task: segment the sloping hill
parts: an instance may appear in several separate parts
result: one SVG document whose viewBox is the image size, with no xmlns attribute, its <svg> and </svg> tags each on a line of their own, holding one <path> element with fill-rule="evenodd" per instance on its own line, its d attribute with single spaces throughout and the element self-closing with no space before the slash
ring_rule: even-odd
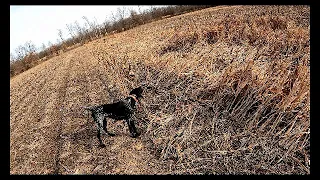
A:
<svg viewBox="0 0 320 180">
<path fill-rule="evenodd" d="M 146 24 L 124 32 L 107 36 L 53 58 L 15 77 L 10 80 L 10 174 L 133 174 L 202 173 L 225 174 L 235 173 L 264 174 L 308 174 L 310 164 L 310 119 L 309 114 L 310 88 L 309 53 L 310 49 L 309 20 L 310 8 L 306 6 L 222 6 L 194 12 Z M 107 125 L 118 136 L 112 137 L 101 136 L 107 147 L 103 149 L 97 147 L 96 129 L 92 119 L 80 106 L 110 103 L 126 96 L 130 90 L 142 83 L 148 83 L 153 88 L 145 94 L 143 111 L 137 113 L 137 127 L 143 134 L 135 139 L 129 137 L 127 126 L 121 121 Z"/>
</svg>

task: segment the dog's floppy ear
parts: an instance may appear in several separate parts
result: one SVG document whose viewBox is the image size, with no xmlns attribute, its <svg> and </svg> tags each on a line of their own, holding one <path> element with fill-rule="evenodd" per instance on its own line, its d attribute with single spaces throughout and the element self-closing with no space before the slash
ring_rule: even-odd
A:
<svg viewBox="0 0 320 180">
<path fill-rule="evenodd" d="M 135 94 L 139 99 L 139 97 L 143 97 L 142 94 L 143 90 L 141 86 L 139 87 L 138 87 L 132 90 L 129 94 L 132 95 L 130 94 Z"/>
</svg>

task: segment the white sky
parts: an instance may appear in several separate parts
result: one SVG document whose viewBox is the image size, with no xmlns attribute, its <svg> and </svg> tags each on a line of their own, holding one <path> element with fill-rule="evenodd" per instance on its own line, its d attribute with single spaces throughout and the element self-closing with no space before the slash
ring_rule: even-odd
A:
<svg viewBox="0 0 320 180">
<path fill-rule="evenodd" d="M 77 20 L 80 25 L 84 25 L 85 20 L 81 17 L 86 16 L 91 23 L 96 17 L 98 24 L 103 23 L 107 18 L 111 22 L 111 11 L 115 14 L 117 13 L 117 8 L 122 8 L 123 6 L 117 6 L 113 5 L 105 6 L 107 5 L 99 6 L 94 5 L 86 6 L 82 5 L 74 6 L 69 5 L 59 6 L 47 6 L 37 5 L 35 6 L 27 5 L 25 6 L 10 6 L 10 53 L 14 54 L 14 50 L 20 45 L 24 45 L 25 42 L 30 41 L 38 48 L 40 48 L 43 42 L 47 46 L 49 41 L 52 43 L 56 43 L 58 38 L 58 29 L 61 29 L 63 32 L 63 37 L 66 38 L 70 36 L 66 28 L 66 24 L 73 24 Z M 128 9 L 134 9 L 138 12 L 138 5 L 134 6 L 124 6 Z M 140 6 L 141 11 L 145 10 L 150 8 L 150 6 Z"/>
</svg>

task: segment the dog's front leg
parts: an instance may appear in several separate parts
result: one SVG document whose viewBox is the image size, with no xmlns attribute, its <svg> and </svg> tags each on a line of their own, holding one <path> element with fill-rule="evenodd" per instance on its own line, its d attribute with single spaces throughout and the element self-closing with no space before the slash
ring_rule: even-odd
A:
<svg viewBox="0 0 320 180">
<path fill-rule="evenodd" d="M 101 131 L 100 133 L 101 129 L 99 129 L 98 128 L 97 137 L 99 141 L 99 147 L 103 148 L 106 147 L 105 144 L 104 145 L 101 139 Z"/>
<path fill-rule="evenodd" d="M 128 125 L 131 136 L 132 137 L 134 138 L 138 136 L 139 134 L 136 129 L 135 124 L 134 126 L 134 122 L 132 118 L 128 118 L 127 120 L 126 118 L 126 121 Z"/>
</svg>

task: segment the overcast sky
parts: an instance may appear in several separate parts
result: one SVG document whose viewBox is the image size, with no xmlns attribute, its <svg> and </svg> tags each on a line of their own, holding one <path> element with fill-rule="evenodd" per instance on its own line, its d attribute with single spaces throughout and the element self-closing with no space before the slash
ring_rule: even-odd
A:
<svg viewBox="0 0 320 180">
<path fill-rule="evenodd" d="M 62 29 L 64 37 L 69 37 L 66 27 L 66 23 L 67 24 L 75 23 L 76 19 L 81 26 L 85 22 L 82 17 L 85 16 L 92 22 L 95 17 L 99 24 L 104 22 L 106 19 L 111 20 L 111 12 L 116 13 L 118 8 L 123 6 L 117 6 L 113 5 L 109 6 L 92 6 L 94 5 L 86 6 L 82 5 L 74 6 L 39 6 L 41 5 L 34 6 L 28 5 L 26 6 L 10 6 L 10 53 L 14 53 L 14 50 L 20 45 L 24 45 L 25 42 L 30 41 L 34 43 L 38 49 L 41 47 L 43 42 L 47 46 L 49 41 L 52 43 L 56 43 L 58 38 L 58 29 Z M 128 9 L 133 9 L 138 10 L 138 6 L 125 6 Z M 141 11 L 145 10 L 150 8 L 150 6 L 140 6 Z"/>
</svg>

